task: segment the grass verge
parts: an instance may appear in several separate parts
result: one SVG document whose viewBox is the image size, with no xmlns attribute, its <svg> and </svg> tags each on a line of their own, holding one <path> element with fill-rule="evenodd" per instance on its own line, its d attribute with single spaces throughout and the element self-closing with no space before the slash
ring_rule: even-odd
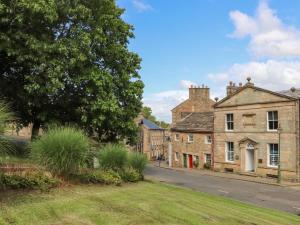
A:
<svg viewBox="0 0 300 225">
<path fill-rule="evenodd" d="M 261 208 L 224 198 L 164 184 L 148 182 L 142 182 L 135 184 L 127 184 L 120 187 L 104 186 L 76 186 L 60 189 L 53 190 L 49 193 L 30 192 L 26 193 L 20 192 L 19 194 L 15 192 L 11 194 L 0 195 L 0 224 L 22 224 L 26 225 L 49 224 L 119 224 L 170 224 L 174 225 L 193 224 L 226 224 L 230 225 L 247 224 L 300 224 L 300 217 L 290 214 L 269 209 Z"/>
</svg>

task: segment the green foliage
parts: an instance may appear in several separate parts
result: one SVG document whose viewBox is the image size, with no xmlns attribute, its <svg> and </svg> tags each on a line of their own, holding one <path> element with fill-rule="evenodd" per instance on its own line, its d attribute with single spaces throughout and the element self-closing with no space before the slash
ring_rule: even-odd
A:
<svg viewBox="0 0 300 225">
<path fill-rule="evenodd" d="M 124 169 L 127 164 L 128 160 L 128 156 L 126 148 L 124 146 L 116 144 L 108 144 L 101 149 L 100 148 L 99 155 L 99 162 L 101 167 L 106 170 L 106 169 L 110 169 L 116 171 L 120 171 Z"/>
<path fill-rule="evenodd" d="M 67 176 L 71 173 L 76 172 L 80 167 L 84 166 L 86 161 L 86 157 L 89 147 L 89 143 L 88 139 L 82 131 L 71 127 L 57 127 L 50 130 L 38 139 L 34 141 L 31 145 L 32 153 L 33 158 L 37 160 L 39 164 L 46 167 L 50 171 L 56 175 L 60 175 Z"/>
<path fill-rule="evenodd" d="M 142 176 L 140 172 L 130 167 L 128 167 L 126 168 L 122 171 L 120 173 L 121 177 L 124 182 L 136 182 L 140 180 L 142 180 Z"/>
<path fill-rule="evenodd" d="M 167 123 L 163 121 L 158 121 L 154 115 L 152 115 L 152 109 L 150 107 L 144 106 L 142 109 L 142 113 L 143 117 L 151 121 L 161 127 L 166 129 L 169 128 L 170 125 Z"/>
<path fill-rule="evenodd" d="M 1 174 L 0 172 L 0 190 L 13 189 L 34 189 L 47 190 L 50 188 L 57 186 L 59 183 L 59 181 L 55 179 L 45 175 L 44 173 L 40 172 L 32 172 L 22 175 L 9 175 Z"/>
<path fill-rule="evenodd" d="M 101 170 L 95 170 L 93 171 L 85 171 L 81 173 L 77 174 L 73 174 L 71 177 L 76 180 L 78 180 L 82 183 L 102 184 L 110 185 L 111 184 L 119 186 L 122 182 L 122 180 L 120 176 L 117 172 L 110 170 L 105 170 L 107 171 Z"/>
<path fill-rule="evenodd" d="M 128 158 L 129 166 L 136 170 L 141 174 L 142 174 L 146 166 L 147 162 L 147 157 L 143 154 L 135 152 L 131 152 Z"/>
<path fill-rule="evenodd" d="M 211 168 L 211 164 L 207 162 L 207 163 L 204 164 L 204 168 L 206 169 L 210 169 Z"/>
<path fill-rule="evenodd" d="M 0 155 L 9 153 L 13 151 L 13 147 L 7 138 L 3 136 L 7 128 L 8 123 L 12 121 L 14 118 L 13 114 L 11 113 L 10 108 L 6 102 L 0 101 Z"/>
<path fill-rule="evenodd" d="M 13 108 L 18 114 L 21 124 L 25 126 L 33 122 L 33 134 L 37 134 L 40 127 L 51 121 L 56 121 L 62 124 L 75 123 L 101 140 L 113 141 L 127 137 L 131 142 L 137 133 L 137 128 L 133 121 L 141 110 L 141 102 L 144 85 L 138 73 L 141 60 L 137 54 L 128 50 L 129 39 L 134 37 L 133 27 L 122 20 L 123 9 L 119 8 L 114 0 L 79 0 L 75 1 L 65 0 L 13 0 L 0 2 L 0 85 L 1 95 L 12 104 Z"/>
</svg>

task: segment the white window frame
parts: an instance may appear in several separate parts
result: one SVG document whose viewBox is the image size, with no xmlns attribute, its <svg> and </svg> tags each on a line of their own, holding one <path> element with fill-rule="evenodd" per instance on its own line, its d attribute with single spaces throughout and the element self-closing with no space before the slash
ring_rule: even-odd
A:
<svg viewBox="0 0 300 225">
<path fill-rule="evenodd" d="M 175 160 L 175 161 L 179 161 L 179 154 L 180 156 L 179 152 L 175 152 L 175 158 L 174 156 Z"/>
<path fill-rule="evenodd" d="M 191 134 L 186 135 L 188 136 L 188 143 L 193 143 L 194 141 L 194 136 L 195 135 Z M 193 138 L 190 138 L 191 137 Z"/>
<path fill-rule="evenodd" d="M 206 135 L 205 138 L 205 143 L 208 144 L 212 144 L 212 135 Z M 211 139 L 208 138 L 209 136 L 210 138 Z M 209 142 L 209 140 L 210 140 L 210 141 Z"/>
<path fill-rule="evenodd" d="M 228 131 L 234 131 L 234 114 L 232 113 L 226 113 L 225 116 L 225 130 Z M 233 129 L 228 129 L 228 123 L 232 123 L 233 127 Z M 232 115 L 232 121 L 228 121 L 227 118 L 228 115 Z"/>
<path fill-rule="evenodd" d="M 207 155 L 210 155 L 210 164 L 212 161 L 212 157 L 211 153 L 204 153 L 204 162 L 207 163 Z"/>
<path fill-rule="evenodd" d="M 267 163 L 268 167 L 277 168 L 278 168 L 278 163 L 280 162 L 278 162 L 277 161 L 277 165 L 273 165 L 270 163 L 271 159 L 270 161 L 271 157 L 270 159 L 271 155 L 271 145 L 277 145 L 278 151 L 277 155 L 278 159 L 278 161 L 279 161 L 279 150 L 280 150 L 279 147 L 278 143 L 269 143 L 268 146 L 268 153 L 267 158 L 268 156 L 267 161 Z"/>
<path fill-rule="evenodd" d="M 234 142 L 225 142 L 225 146 L 226 144 L 225 149 L 225 161 L 228 162 L 234 162 Z M 232 153 L 232 160 L 228 158 L 229 150 L 229 144 L 232 143 L 232 147 L 233 151 L 231 151 Z"/>
<path fill-rule="evenodd" d="M 180 137 L 179 133 L 175 133 L 174 139 L 175 141 L 179 141 Z"/>
<path fill-rule="evenodd" d="M 279 114 L 277 110 L 272 110 L 274 111 L 268 111 L 267 114 L 267 131 L 273 132 L 277 132 L 279 124 Z M 270 129 L 269 124 L 270 120 L 269 119 L 269 113 L 273 112 L 271 113 L 276 112 L 277 112 L 277 125 L 277 129 Z M 275 122 L 276 120 L 272 120 L 272 122 Z"/>
</svg>

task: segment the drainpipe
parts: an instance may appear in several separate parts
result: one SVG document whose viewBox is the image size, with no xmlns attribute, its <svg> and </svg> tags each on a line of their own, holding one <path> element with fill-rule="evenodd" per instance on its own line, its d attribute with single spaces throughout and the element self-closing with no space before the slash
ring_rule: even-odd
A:
<svg viewBox="0 0 300 225">
<path fill-rule="evenodd" d="M 214 127 L 214 123 L 215 115 L 213 115 L 213 123 L 212 138 L 212 144 L 211 148 L 212 146 L 211 153 L 211 170 L 214 170 L 214 156 L 215 140 L 215 136 Z"/>
</svg>

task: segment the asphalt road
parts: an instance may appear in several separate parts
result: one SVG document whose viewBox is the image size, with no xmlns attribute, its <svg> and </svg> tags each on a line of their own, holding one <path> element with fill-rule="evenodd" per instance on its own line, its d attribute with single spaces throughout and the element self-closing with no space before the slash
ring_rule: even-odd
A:
<svg viewBox="0 0 300 225">
<path fill-rule="evenodd" d="M 180 171 L 157 167 L 152 165 L 148 165 L 145 172 L 146 179 L 153 179 L 178 186 L 190 188 L 194 190 L 222 196 L 224 196 L 238 200 L 242 202 L 253 204 L 259 206 L 285 211 L 296 214 L 300 216 L 300 192 L 299 188 L 285 187 L 257 183 L 212 176 L 193 173 L 186 171 Z"/>
</svg>

